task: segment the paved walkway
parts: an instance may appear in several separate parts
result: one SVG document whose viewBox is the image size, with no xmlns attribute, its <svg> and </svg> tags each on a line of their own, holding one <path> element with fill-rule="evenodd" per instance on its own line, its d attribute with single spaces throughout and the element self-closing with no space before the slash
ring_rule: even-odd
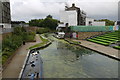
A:
<svg viewBox="0 0 120 80">
<path fill-rule="evenodd" d="M 76 41 L 80 41 L 82 43 L 80 45 L 88 48 L 96 51 L 104 54 L 104 55 L 108 55 L 107 56 L 115 58 L 120 60 L 120 54 L 118 54 L 118 52 L 119 50 L 106 46 L 101 45 L 91 42 L 83 40 L 74 40 Z"/>
<path fill-rule="evenodd" d="M 36 36 L 36 42 L 30 42 L 25 44 L 27 45 L 22 45 L 24 46 L 20 47 L 17 53 L 13 58 L 4 71 L 3 70 L 2 77 L 5 78 L 18 78 L 19 76 L 19 74 L 23 65 L 23 64 L 28 52 L 28 48 L 33 45 L 40 43 L 41 41 L 38 34 Z"/>
</svg>

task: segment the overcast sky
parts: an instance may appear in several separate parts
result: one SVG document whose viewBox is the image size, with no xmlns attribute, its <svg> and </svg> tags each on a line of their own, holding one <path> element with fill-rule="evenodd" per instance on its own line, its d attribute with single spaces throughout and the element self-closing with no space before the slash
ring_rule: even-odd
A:
<svg viewBox="0 0 120 80">
<path fill-rule="evenodd" d="M 71 7 L 72 3 L 75 3 L 77 7 L 81 7 L 79 8 L 83 10 L 87 13 L 87 16 L 95 19 L 104 19 L 117 20 L 118 18 L 118 1 L 120 0 L 10 0 L 11 4 L 11 10 L 12 16 L 12 20 L 18 21 L 19 20 L 28 21 L 32 19 L 38 19 L 45 18 L 48 14 L 49 16 L 49 14 L 53 16 L 54 18 L 59 19 L 59 12 L 60 10 L 64 10 L 66 3 L 69 7 L 70 5 Z"/>
</svg>

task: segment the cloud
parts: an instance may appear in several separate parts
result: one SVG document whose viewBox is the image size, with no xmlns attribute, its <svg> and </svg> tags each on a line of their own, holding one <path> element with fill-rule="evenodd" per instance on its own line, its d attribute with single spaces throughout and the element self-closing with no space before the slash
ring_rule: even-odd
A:
<svg viewBox="0 0 120 80">
<path fill-rule="evenodd" d="M 81 8 L 80 9 L 84 10 L 87 14 L 87 16 L 97 19 L 103 18 L 107 18 L 113 20 L 117 20 L 117 7 L 118 9 L 117 4 L 118 0 L 105 0 L 107 1 L 101 0 L 11 0 L 11 8 L 12 16 L 12 20 L 20 20 L 29 21 L 29 20 L 37 18 L 37 19 L 41 18 L 45 18 L 46 16 L 50 14 L 55 18 L 59 19 L 59 10 L 64 10 L 64 7 L 66 3 L 67 3 L 70 7 L 72 3 L 73 3 L 77 4 L 75 5 Z"/>
</svg>

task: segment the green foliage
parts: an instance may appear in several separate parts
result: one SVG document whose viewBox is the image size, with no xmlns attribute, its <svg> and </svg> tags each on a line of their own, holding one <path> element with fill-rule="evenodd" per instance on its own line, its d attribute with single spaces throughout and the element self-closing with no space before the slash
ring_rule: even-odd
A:
<svg viewBox="0 0 120 80">
<path fill-rule="evenodd" d="M 108 43 L 107 43 L 95 40 L 91 39 L 88 39 L 88 41 L 94 42 L 100 44 L 107 46 L 110 44 Z"/>
<path fill-rule="evenodd" d="M 120 51 L 120 46 L 115 46 L 112 48 L 119 49 Z"/>
<path fill-rule="evenodd" d="M 45 18 L 53 18 L 51 17 L 53 16 L 49 15 Z"/>
<path fill-rule="evenodd" d="M 42 24 L 41 23 L 45 20 L 41 19 L 34 19 L 30 21 L 29 22 L 30 27 L 31 26 L 35 26 L 42 27 Z"/>
<path fill-rule="evenodd" d="M 96 37 L 91 39 L 89 39 L 87 40 L 93 42 L 107 46 L 109 46 L 109 45 L 117 43 L 117 41 L 119 41 L 118 35 L 119 31 L 114 31 L 116 32 L 109 33 L 99 36 Z M 113 48 L 117 48 L 119 47 L 115 47 Z"/>
<path fill-rule="evenodd" d="M 37 34 L 41 34 L 49 32 L 50 32 L 52 31 L 48 28 L 39 28 L 41 29 L 37 29 L 36 32 Z"/>
<path fill-rule="evenodd" d="M 40 38 L 42 41 L 42 43 L 39 43 L 35 45 L 30 47 L 29 49 L 31 49 L 43 46 L 44 45 L 49 42 L 49 40 L 42 37 L 44 35 L 40 36 Z"/>
<path fill-rule="evenodd" d="M 17 49 L 22 45 L 23 41 L 30 41 L 34 40 L 35 34 L 34 32 L 26 32 L 26 30 L 22 27 L 15 27 L 14 30 L 15 31 L 11 34 L 5 37 L 2 41 L 2 59 L 3 59 L 2 63 L 4 64 L 5 61 L 13 54 L 16 49 Z"/>
<path fill-rule="evenodd" d="M 67 40 L 71 43 L 76 44 L 77 45 L 78 43 L 78 45 L 82 43 L 81 42 L 75 41 L 71 39 L 68 38 Z"/>
<path fill-rule="evenodd" d="M 53 19 L 51 15 L 49 15 L 44 19 L 36 19 L 29 21 L 29 25 L 31 26 L 35 26 L 47 28 L 54 30 L 55 30 L 58 25 L 58 20 L 54 19 Z"/>
</svg>

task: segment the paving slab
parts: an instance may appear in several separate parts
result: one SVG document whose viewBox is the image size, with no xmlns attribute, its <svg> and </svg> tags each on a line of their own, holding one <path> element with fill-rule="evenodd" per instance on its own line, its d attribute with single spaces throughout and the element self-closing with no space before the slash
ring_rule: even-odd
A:
<svg viewBox="0 0 120 80">
<path fill-rule="evenodd" d="M 120 50 L 115 49 L 108 46 L 105 46 L 91 42 L 84 40 L 76 40 L 74 41 L 78 41 L 82 43 L 80 45 L 84 47 L 88 48 L 101 53 L 107 56 L 120 60 L 120 54 L 118 53 Z"/>
</svg>

